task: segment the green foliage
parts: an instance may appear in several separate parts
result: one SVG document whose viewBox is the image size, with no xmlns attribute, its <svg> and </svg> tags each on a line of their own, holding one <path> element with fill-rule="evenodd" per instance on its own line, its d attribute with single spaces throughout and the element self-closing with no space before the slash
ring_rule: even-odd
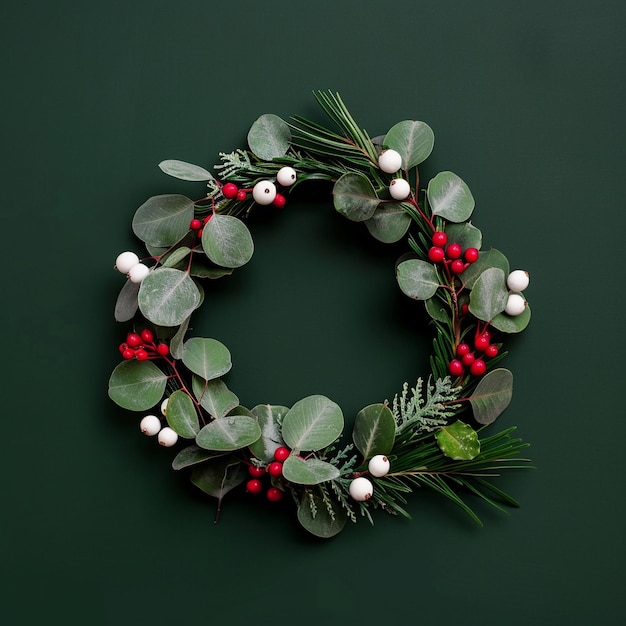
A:
<svg viewBox="0 0 626 626">
<path fill-rule="evenodd" d="M 159 168 L 165 173 L 179 179 L 189 181 L 208 181 L 213 179 L 213 175 L 202 167 L 178 160 L 164 160 L 159 164 Z"/>
<path fill-rule="evenodd" d="M 438 431 L 436 435 L 437 442 L 442 452 L 448 457 L 454 460 L 467 461 L 474 459 L 480 453 L 480 443 L 476 431 L 470 426 L 459 420 L 450 425 L 441 427 Z"/>
<path fill-rule="evenodd" d="M 181 390 L 178 390 L 171 394 L 168 400 L 167 411 L 167 421 L 170 427 L 180 436 L 184 438 L 193 439 L 198 433 L 200 428 L 198 416 L 193 401 L 187 393 Z"/>
<path fill-rule="evenodd" d="M 282 468 L 284 479 L 292 483 L 306 485 L 314 485 L 338 478 L 340 474 L 338 469 L 332 464 L 314 457 L 304 459 L 292 453 L 285 461 Z"/>
<path fill-rule="evenodd" d="M 474 199 L 468 187 L 462 179 L 452 172 L 440 172 L 429 182 L 427 191 L 429 204 L 433 215 L 442 217 L 451 222 L 455 223 L 467 221 L 472 214 L 475 204 Z"/>
<path fill-rule="evenodd" d="M 110 377 L 108 390 L 109 396 L 114 402 L 123 408 L 134 411 L 141 411 L 150 409 L 160 401 L 164 393 L 167 381 L 166 375 L 152 362 L 131 360 L 122 362 L 115 368 Z"/>
<path fill-rule="evenodd" d="M 378 205 L 372 216 L 364 222 L 371 235 L 376 239 L 384 243 L 394 243 L 401 240 L 406 234 L 411 224 L 411 217 L 402 203 L 386 203 Z"/>
<path fill-rule="evenodd" d="M 479 423 L 485 425 L 494 422 L 510 403 L 512 398 L 513 380 L 513 375 L 509 370 L 502 368 L 498 368 L 487 373 L 478 383 L 469 399 L 473 410 L 475 420 Z"/>
<path fill-rule="evenodd" d="M 259 117 L 253 124 L 249 131 L 247 139 L 251 152 L 258 158 L 262 160 L 271 160 L 285 155 L 289 147 L 291 140 L 291 133 L 288 125 L 279 117 L 273 114 L 266 114 Z"/>
<path fill-rule="evenodd" d="M 395 438 L 396 424 L 393 414 L 386 404 L 372 404 L 359 411 L 355 419 L 353 434 L 353 439 L 356 446 L 366 460 L 377 454 L 389 454 L 393 448 Z"/>
<path fill-rule="evenodd" d="M 233 451 L 241 449 L 254 443 L 261 435 L 260 427 L 255 419 L 246 415 L 229 415 L 224 417 L 215 419 L 202 428 L 197 435 L 196 442 L 199 447 L 209 450 L 218 451 Z"/>
<path fill-rule="evenodd" d="M 132 228 L 135 235 L 147 244 L 154 246 L 163 246 L 168 247 L 173 245 L 186 235 L 189 229 L 189 224 L 194 214 L 194 202 L 185 196 L 172 194 L 151 197 L 137 209 L 132 222 Z"/>
<path fill-rule="evenodd" d="M 335 209 L 344 216 L 353 221 L 363 221 L 372 218 L 380 202 L 370 181 L 366 176 L 357 172 L 348 172 L 340 177 L 335 184 L 333 190 L 333 200 Z"/>
<path fill-rule="evenodd" d="M 384 138 L 383 143 L 384 147 L 393 149 L 401 155 L 402 159 L 402 170 L 408 170 L 414 168 L 428 158 L 432 151 L 434 146 L 434 134 L 431 128 L 422 121 L 407 120 L 395 124 L 388 132 Z"/>
<path fill-rule="evenodd" d="M 202 241 L 202 247 L 208 258 L 217 265 L 227 268 L 236 268 L 246 264 L 252 258 L 254 247 L 252 237 L 246 225 L 238 218 L 228 215 L 214 215 L 203 230 Z"/>
<path fill-rule="evenodd" d="M 428 300 L 435 294 L 440 285 L 438 274 L 434 266 L 429 262 L 418 259 L 410 259 L 400 263 L 396 269 L 396 276 L 398 284 L 403 293 L 411 298 L 419 300 Z"/>
<path fill-rule="evenodd" d="M 470 295 L 470 312 L 480 320 L 489 322 L 505 309 L 508 295 L 508 290 L 506 286 L 506 278 L 503 271 L 498 268 L 488 268 L 481 273 L 475 283 Z"/>
</svg>

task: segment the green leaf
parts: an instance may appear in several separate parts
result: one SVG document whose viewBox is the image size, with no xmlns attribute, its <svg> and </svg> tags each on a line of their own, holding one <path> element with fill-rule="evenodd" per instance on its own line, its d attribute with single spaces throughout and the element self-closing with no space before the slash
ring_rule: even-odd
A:
<svg viewBox="0 0 626 626">
<path fill-rule="evenodd" d="M 489 424 L 495 421 L 500 414 L 506 409 L 512 399 L 513 381 L 513 376 L 511 372 L 504 368 L 498 368 L 487 373 L 479 382 L 471 396 L 470 401 L 476 421 L 481 424 Z"/>
<path fill-rule="evenodd" d="M 181 246 L 165 256 L 161 261 L 162 267 L 174 267 L 187 257 L 188 257 L 191 252 L 190 248 L 186 246 Z"/>
<path fill-rule="evenodd" d="M 286 122 L 279 117 L 273 114 L 264 114 L 257 119 L 253 124 L 248 134 L 247 139 L 250 150 L 254 154 L 261 160 L 270 161 L 275 158 L 281 157 L 285 155 L 289 147 L 291 140 L 291 132 Z"/>
<path fill-rule="evenodd" d="M 281 434 L 281 424 L 285 414 L 290 410 L 286 407 L 277 405 L 260 404 L 252 408 L 252 414 L 257 418 L 261 431 L 261 437 L 250 446 L 250 450 L 253 455 L 260 460 L 268 463 L 274 460 L 273 454 L 278 447 L 284 446 L 284 441 Z"/>
<path fill-rule="evenodd" d="M 151 246 L 169 247 L 175 244 L 189 232 L 189 224 L 194 214 L 194 202 L 183 195 L 170 194 L 151 197 L 137 209 L 132 222 L 132 229 L 136 236 Z"/>
<path fill-rule="evenodd" d="M 390 203 L 388 204 L 380 204 L 376 209 L 372 217 L 365 221 L 365 225 L 372 236 L 379 241 L 386 243 L 394 243 L 400 240 L 407 232 L 411 222 L 411 216 L 403 209 L 402 204 Z"/>
<path fill-rule="evenodd" d="M 445 455 L 454 460 L 470 460 L 476 457 L 480 452 L 480 443 L 476 431 L 468 425 L 461 421 L 457 421 L 452 424 L 441 428 L 436 435 L 437 442 L 441 450 Z"/>
<path fill-rule="evenodd" d="M 245 466 L 241 463 L 239 459 L 232 455 L 217 458 L 201 465 L 196 465 L 193 469 L 191 475 L 191 480 L 193 484 L 202 490 L 206 494 L 216 497 L 221 502 L 222 498 L 230 491 L 245 481 L 247 477 L 247 472 Z"/>
<path fill-rule="evenodd" d="M 431 297 L 425 301 L 425 308 L 430 317 L 434 320 L 442 322 L 448 322 L 450 318 L 450 310 L 445 305 L 441 299 L 437 297 Z"/>
<path fill-rule="evenodd" d="M 334 500 L 330 500 L 328 505 L 318 494 L 305 491 L 302 496 L 298 507 L 297 516 L 300 523 L 307 531 L 316 536 L 324 539 L 332 537 L 342 531 L 345 526 L 347 519 L 347 515 L 339 503 Z M 315 515 L 313 515 L 313 507 L 315 511 Z"/>
<path fill-rule="evenodd" d="M 502 270 L 506 277 L 509 273 L 509 262 L 505 255 L 498 250 L 493 248 L 487 251 L 480 252 L 478 260 L 470 265 L 460 276 L 468 289 L 471 289 L 482 272 L 489 268 L 496 267 Z"/>
<path fill-rule="evenodd" d="M 342 432 L 344 423 L 343 414 L 339 406 L 325 396 L 319 395 L 311 395 L 295 403 L 285 416 L 282 425 L 282 436 L 287 445 L 294 451 L 316 451 L 329 445 L 335 441 Z"/>
<path fill-rule="evenodd" d="M 396 269 L 396 277 L 401 290 L 406 295 L 414 299 L 421 300 L 427 300 L 435 294 L 440 284 L 435 267 L 431 263 L 417 259 L 410 259 L 400 263 Z"/>
<path fill-rule="evenodd" d="M 530 306 L 528 303 L 522 313 L 516 316 L 511 316 L 503 312 L 495 316 L 491 321 L 491 325 L 499 331 L 507 333 L 518 333 L 525 329 L 529 323 L 531 318 L 531 311 Z"/>
<path fill-rule="evenodd" d="M 474 199 L 466 183 L 457 175 L 448 171 L 438 173 L 429 183 L 427 190 L 428 201 L 433 215 L 438 215 L 451 222 L 462 222 L 468 220 L 475 206 Z"/>
<path fill-rule="evenodd" d="M 163 397 L 168 377 L 155 365 L 149 361 L 128 360 L 121 363 L 114 369 L 109 380 L 108 395 L 117 404 L 126 409 L 134 411 L 141 411 L 149 409 L 156 405 Z"/>
<path fill-rule="evenodd" d="M 212 174 L 202 167 L 179 160 L 164 160 L 159 164 L 159 168 L 165 173 L 179 179 L 189 181 L 208 181 L 214 178 Z"/>
<path fill-rule="evenodd" d="M 182 358 L 185 336 L 187 332 L 190 320 L 188 316 L 181 324 L 171 339 L 169 344 L 170 352 L 173 358 L 178 359 Z"/>
<path fill-rule="evenodd" d="M 383 145 L 387 148 L 396 150 L 402 157 L 402 169 L 407 170 L 418 165 L 422 162 L 431 154 L 434 144 L 434 134 L 432 130 L 426 123 L 420 121 L 406 120 L 396 123 L 388 132 L 383 141 Z"/>
<path fill-rule="evenodd" d="M 205 253 L 210 260 L 220 266 L 228 268 L 237 268 L 247 263 L 253 255 L 254 245 L 250 232 L 245 224 L 235 216 L 215 214 L 203 228 L 202 246 Z"/>
<path fill-rule="evenodd" d="M 196 438 L 197 445 L 208 450 L 223 451 L 232 451 L 240 449 L 250 445 L 256 441 L 261 435 L 261 431 L 256 419 L 245 415 L 229 415 L 221 418 L 215 419 L 201 429 Z"/>
<path fill-rule="evenodd" d="M 184 468 L 202 463 L 210 459 L 222 456 L 227 453 L 221 452 L 216 452 L 203 449 L 195 445 L 191 445 L 184 448 L 177 454 L 172 463 L 172 468 L 175 470 L 179 470 Z"/>
<path fill-rule="evenodd" d="M 206 380 L 211 380 L 220 377 L 229 371 L 232 367 L 231 354 L 225 345 L 215 339 L 209 338 L 191 338 L 184 343 L 182 355 L 182 360 L 185 365 L 190 371 Z"/>
<path fill-rule="evenodd" d="M 357 172 L 347 172 L 340 177 L 336 182 L 333 188 L 333 201 L 335 209 L 347 218 L 353 221 L 360 221 L 369 220 L 374 214 L 376 209 L 380 202 L 370 181 L 365 175 Z"/>
<path fill-rule="evenodd" d="M 138 293 L 140 285 L 127 279 L 119 294 L 116 303 L 114 313 L 115 322 L 125 322 L 131 320 L 135 315 L 138 308 Z"/>
<path fill-rule="evenodd" d="M 181 437 L 191 439 L 195 438 L 200 429 L 199 420 L 195 406 L 191 398 L 185 391 L 177 390 L 169 396 L 167 407 L 166 419 L 170 427 Z"/>
<path fill-rule="evenodd" d="M 196 285 L 187 273 L 171 268 L 160 268 L 150 272 L 141 283 L 138 300 L 140 309 L 143 315 L 157 326 L 173 327 L 182 324 L 201 303 L 201 295 Z"/>
<path fill-rule="evenodd" d="M 239 405 L 239 399 L 226 385 L 219 377 L 211 380 L 206 380 L 195 374 L 192 379 L 192 389 L 195 396 L 202 406 L 212 417 L 217 418 L 223 417 L 233 409 Z"/>
<path fill-rule="evenodd" d="M 445 232 L 448 238 L 448 241 L 458 243 L 465 250 L 472 247 L 480 250 L 482 243 L 482 234 L 480 230 L 468 222 L 464 222 L 460 223 L 450 223 L 446 225 Z"/>
<path fill-rule="evenodd" d="M 357 448 L 366 460 L 377 454 L 389 454 L 393 448 L 396 426 L 392 411 L 385 404 L 372 404 L 362 409 L 356 416 L 353 431 L 353 440 Z"/>
<path fill-rule="evenodd" d="M 317 484 L 338 478 L 340 474 L 339 469 L 333 465 L 327 462 L 316 458 L 312 458 L 305 460 L 297 456 L 292 454 L 284 461 L 282 469 L 283 476 L 287 481 L 298 484 L 311 485 Z"/>
<path fill-rule="evenodd" d="M 504 272 L 498 268 L 488 268 L 482 272 L 476 281 L 470 294 L 470 298 L 469 311 L 480 320 L 490 322 L 497 315 L 505 309 L 508 297 L 508 291 L 506 284 Z"/>
</svg>

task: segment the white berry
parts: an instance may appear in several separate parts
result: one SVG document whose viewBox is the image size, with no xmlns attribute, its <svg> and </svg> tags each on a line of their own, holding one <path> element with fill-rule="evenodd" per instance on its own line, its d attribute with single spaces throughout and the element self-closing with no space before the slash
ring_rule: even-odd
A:
<svg viewBox="0 0 626 626">
<path fill-rule="evenodd" d="M 165 398 L 162 402 L 160 408 L 162 415 L 165 416 L 166 414 L 166 410 L 169 398 Z"/>
<path fill-rule="evenodd" d="M 516 316 L 520 314 L 524 311 L 527 304 L 522 295 L 518 293 L 510 293 L 508 297 L 507 303 L 505 309 L 505 313 L 511 316 Z"/>
<path fill-rule="evenodd" d="M 388 459 L 385 455 L 376 455 L 371 458 L 368 465 L 368 469 L 370 474 L 375 477 L 382 477 L 386 475 L 389 471 L 390 467 L 390 463 Z"/>
<path fill-rule="evenodd" d="M 115 264 L 115 268 L 123 274 L 127 274 L 131 268 L 135 265 L 139 263 L 139 258 L 134 252 L 126 251 L 127 252 L 120 253 L 116 259 Z"/>
<path fill-rule="evenodd" d="M 145 265 L 141 263 L 138 263 L 131 268 L 128 273 L 128 276 L 131 282 L 138 284 L 142 282 L 145 277 L 149 274 L 149 268 Z"/>
<path fill-rule="evenodd" d="M 158 441 L 161 446 L 168 447 L 175 445 L 178 439 L 178 434 L 174 430 L 169 427 L 163 427 L 158 434 Z"/>
<path fill-rule="evenodd" d="M 529 275 L 527 271 L 521 270 L 514 270 L 508 275 L 507 280 L 507 285 L 510 290 L 516 292 L 522 292 L 528 287 L 529 283 Z"/>
<path fill-rule="evenodd" d="M 391 181 L 389 188 L 390 193 L 393 198 L 397 200 L 403 200 L 407 198 L 411 192 L 409 182 L 404 179 L 400 178 L 396 178 Z"/>
<path fill-rule="evenodd" d="M 373 485 L 366 477 L 359 477 L 351 481 L 349 488 L 350 496 L 357 501 L 367 501 L 373 494 Z"/>
<path fill-rule="evenodd" d="M 253 197 L 256 202 L 261 205 L 270 205 L 274 200 L 276 196 L 276 186 L 270 181 L 260 181 L 253 187 Z"/>
<path fill-rule="evenodd" d="M 277 173 L 276 179 L 278 183 L 284 186 L 290 186 L 296 182 L 297 175 L 296 170 L 289 166 L 285 166 L 280 169 Z"/>
<path fill-rule="evenodd" d="M 392 149 L 382 151 L 378 159 L 378 165 L 383 172 L 392 174 L 398 171 L 402 165 L 402 157 L 398 152 Z"/>
<path fill-rule="evenodd" d="M 148 436 L 153 436 L 157 434 L 161 429 L 161 421 L 157 416 L 153 415 L 147 415 L 141 420 L 140 424 L 140 428 L 141 432 Z"/>
</svg>

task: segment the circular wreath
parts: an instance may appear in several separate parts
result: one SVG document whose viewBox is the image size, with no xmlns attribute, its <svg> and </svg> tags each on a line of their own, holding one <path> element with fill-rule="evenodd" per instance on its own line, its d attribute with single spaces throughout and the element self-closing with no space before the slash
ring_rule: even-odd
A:
<svg viewBox="0 0 626 626">
<path fill-rule="evenodd" d="M 493 482 L 503 470 L 530 467 L 519 454 L 528 444 L 512 436 L 515 426 L 490 435 L 483 432 L 507 407 L 512 397 L 512 372 L 500 366 L 504 336 L 525 329 L 532 315 L 523 293 L 530 279 L 524 270 L 510 270 L 507 258 L 498 249 L 481 250 L 482 232 L 470 222 L 475 200 L 464 180 L 448 170 L 438 174 L 422 189 L 417 167 L 432 153 L 434 133 L 425 122 L 408 120 L 397 123 L 383 136 L 372 138 L 358 126 L 338 94 L 318 91 L 314 97 L 337 129 L 330 129 L 297 115 L 286 121 L 270 113 L 257 118 L 247 136 L 248 148 L 220 154 L 215 176 L 204 168 L 174 159 L 159 163 L 162 171 L 179 179 L 206 183 L 207 193 L 197 201 L 178 194 L 150 197 L 135 213 L 131 229 L 148 249 L 142 259 L 132 251 L 120 253 L 115 268 L 128 277 L 116 301 L 115 320 L 131 325 L 119 348 L 123 359 L 109 377 L 109 397 L 122 408 L 141 413 L 140 429 L 166 447 L 180 446 L 172 464 L 175 471 L 190 468 L 191 483 L 218 500 L 216 522 L 224 495 L 238 487 L 274 502 L 291 495 L 301 526 L 318 537 L 331 537 L 362 516 L 371 521 L 374 508 L 409 517 L 405 507 L 407 494 L 417 487 L 426 487 L 450 499 L 480 524 L 480 519 L 466 500 L 470 494 L 499 509 L 519 504 Z M 423 301 L 435 332 L 429 375 L 410 386 L 405 382 L 393 400 L 367 405 L 355 416 L 351 442 L 342 442 L 344 419 L 340 406 L 322 394 L 305 397 L 290 407 L 262 404 L 246 409 L 222 379 L 232 367 L 229 349 L 215 338 L 187 337 L 190 318 L 203 302 L 203 282 L 226 276 L 252 259 L 254 242 L 244 220 L 259 205 L 285 206 L 289 192 L 300 184 L 317 180 L 332 181 L 334 208 L 349 220 L 363 223 L 374 238 L 387 244 L 407 239 L 408 251 L 396 264 L 395 273 L 400 290 L 410 298 Z"/>
</svg>

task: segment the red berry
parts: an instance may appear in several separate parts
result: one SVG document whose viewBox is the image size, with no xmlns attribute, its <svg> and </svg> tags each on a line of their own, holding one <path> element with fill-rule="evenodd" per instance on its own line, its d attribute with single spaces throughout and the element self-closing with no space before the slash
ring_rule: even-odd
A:
<svg viewBox="0 0 626 626">
<path fill-rule="evenodd" d="M 247 194 L 244 190 L 240 190 L 237 192 L 236 199 L 239 201 L 243 201 L 246 199 L 247 195 Z"/>
<path fill-rule="evenodd" d="M 127 360 L 128 360 L 132 359 L 135 355 L 135 351 L 129 348 L 127 348 L 122 354 L 123 358 Z"/>
<path fill-rule="evenodd" d="M 261 478 L 265 473 L 265 469 L 254 465 L 249 465 L 248 470 L 249 475 L 255 478 Z"/>
<path fill-rule="evenodd" d="M 473 353 L 471 352 L 467 352 L 469 353 L 464 354 L 461 360 L 462 360 L 463 365 L 468 366 L 469 366 L 475 361 L 475 357 Z"/>
<path fill-rule="evenodd" d="M 440 247 L 434 246 L 429 249 L 428 256 L 429 260 L 434 263 L 438 263 L 444 260 L 445 256 L 444 248 Z"/>
<path fill-rule="evenodd" d="M 283 464 L 280 462 L 276 461 L 271 463 L 267 466 L 267 471 L 269 475 L 274 477 L 278 477 L 282 475 L 282 468 Z"/>
<path fill-rule="evenodd" d="M 460 360 L 454 359 L 448 365 L 448 369 L 449 373 L 453 376 L 458 376 L 462 375 L 464 370 L 462 362 Z"/>
<path fill-rule="evenodd" d="M 129 333 L 127 336 L 127 343 L 129 347 L 134 348 L 138 347 L 138 346 L 142 345 L 142 340 L 139 334 L 135 333 Z"/>
<path fill-rule="evenodd" d="M 467 315 L 469 312 L 469 304 L 467 303 L 463 303 L 461 307 L 461 312 L 463 315 Z"/>
<path fill-rule="evenodd" d="M 462 251 L 460 244 L 456 243 L 452 243 L 447 246 L 446 251 L 446 257 L 452 260 L 460 258 Z"/>
<path fill-rule="evenodd" d="M 454 259 L 450 265 L 450 270 L 451 268 L 452 273 L 457 274 L 457 275 L 462 273 L 465 269 L 465 263 L 460 259 Z"/>
<path fill-rule="evenodd" d="M 197 236 L 200 238 L 202 238 L 203 234 L 203 230 L 202 228 L 197 231 Z"/>
<path fill-rule="evenodd" d="M 491 344 L 485 348 L 485 355 L 490 358 L 496 357 L 499 351 L 499 350 L 497 346 L 493 344 Z"/>
<path fill-rule="evenodd" d="M 474 347 L 480 351 L 484 351 L 490 344 L 490 338 L 487 334 L 483 333 L 483 334 L 476 336 L 474 340 Z"/>
<path fill-rule="evenodd" d="M 119 352 L 123 354 L 128 348 L 128 344 L 124 342 L 125 343 L 120 344 L 119 347 Z"/>
<path fill-rule="evenodd" d="M 470 352 L 470 348 L 469 344 L 465 343 L 462 343 L 457 346 L 456 351 L 457 356 L 462 356 Z"/>
<path fill-rule="evenodd" d="M 135 351 L 135 356 L 139 361 L 143 361 L 148 359 L 148 354 L 145 350 L 141 349 Z"/>
<path fill-rule="evenodd" d="M 202 224 L 201 220 L 195 218 L 191 220 L 190 224 L 190 228 L 193 230 L 198 230 L 201 228 Z"/>
<path fill-rule="evenodd" d="M 156 349 L 157 353 L 161 356 L 165 356 L 169 354 L 169 349 L 168 345 L 164 343 L 161 343 L 157 345 Z"/>
<path fill-rule="evenodd" d="M 208 214 L 203 220 L 203 224 L 206 225 L 209 221 L 212 218 L 213 214 Z"/>
<path fill-rule="evenodd" d="M 274 459 L 279 462 L 283 462 L 288 458 L 290 454 L 290 450 L 284 446 L 280 446 L 282 447 L 277 448 L 274 453 Z"/>
<path fill-rule="evenodd" d="M 435 231 L 432 236 L 432 242 L 434 246 L 441 247 L 445 247 L 447 240 L 447 236 L 445 232 L 441 231 Z"/>
<path fill-rule="evenodd" d="M 477 359 L 470 365 L 470 373 L 476 376 L 480 376 L 484 374 L 487 368 L 485 362 L 481 359 Z"/>
<path fill-rule="evenodd" d="M 154 337 L 152 332 L 148 329 L 143 329 L 141 332 L 140 336 L 144 343 L 149 343 L 153 341 Z"/>
<path fill-rule="evenodd" d="M 255 478 L 253 478 L 247 482 L 246 487 L 246 491 L 253 494 L 259 493 L 263 490 L 263 485 L 261 481 Z"/>
<path fill-rule="evenodd" d="M 283 492 L 279 489 L 275 487 L 269 487 L 266 493 L 266 496 L 268 500 L 273 502 L 277 502 L 281 500 L 283 496 Z"/>
<path fill-rule="evenodd" d="M 237 186 L 233 183 L 226 183 L 222 188 L 222 192 L 225 198 L 232 199 L 236 197 L 239 190 Z"/>
<path fill-rule="evenodd" d="M 286 202 L 286 198 L 283 194 L 277 193 L 273 201 L 272 200 L 272 205 L 278 208 L 282 208 L 285 206 Z"/>
<path fill-rule="evenodd" d="M 473 263 L 477 261 L 479 257 L 479 253 L 478 249 L 474 248 L 469 248 L 465 250 L 464 255 L 465 260 L 469 263 Z"/>
</svg>

